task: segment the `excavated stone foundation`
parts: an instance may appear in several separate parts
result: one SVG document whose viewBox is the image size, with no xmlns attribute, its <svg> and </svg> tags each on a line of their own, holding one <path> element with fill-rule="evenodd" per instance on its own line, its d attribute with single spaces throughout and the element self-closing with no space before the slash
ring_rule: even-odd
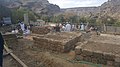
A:
<svg viewBox="0 0 120 67">
<path fill-rule="evenodd" d="M 39 37 L 35 37 L 33 38 L 36 45 L 34 46 L 38 46 L 36 47 L 41 48 L 54 51 L 57 52 L 68 52 L 72 49 L 74 49 L 75 45 L 79 40 L 81 35 L 81 33 L 71 32 L 62 32 L 60 33 L 50 33 L 46 35 L 40 37 L 39 35 Z"/>
<path fill-rule="evenodd" d="M 78 46 L 75 48 L 76 58 L 75 56 L 76 60 L 81 61 L 86 61 L 95 63 L 100 64 L 108 65 L 111 66 L 120 67 L 120 46 L 119 42 L 116 41 L 119 41 L 119 38 L 115 38 L 115 37 L 113 38 L 109 37 L 95 36 L 89 39 L 89 40 L 84 43 L 77 43 Z"/>
</svg>

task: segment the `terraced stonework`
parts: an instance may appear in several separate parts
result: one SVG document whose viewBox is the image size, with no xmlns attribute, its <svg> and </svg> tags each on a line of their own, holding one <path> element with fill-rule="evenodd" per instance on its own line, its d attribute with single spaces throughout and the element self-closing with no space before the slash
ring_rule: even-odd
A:
<svg viewBox="0 0 120 67">
<path fill-rule="evenodd" d="M 111 66 L 120 67 L 120 44 L 119 42 L 120 38 L 112 37 L 95 36 L 95 37 L 90 38 L 89 40 L 84 43 L 77 43 L 78 46 L 75 48 L 76 58 L 75 56 L 76 60 L 81 61 L 81 60 L 84 61 L 92 62 L 94 63 L 107 65 Z"/>
<path fill-rule="evenodd" d="M 38 47 L 36 48 L 40 48 L 50 50 L 57 52 L 68 52 L 72 49 L 74 49 L 75 45 L 79 40 L 81 35 L 81 33 L 71 32 L 62 32 L 60 33 L 50 33 L 46 35 L 42 36 L 38 36 L 33 38 L 36 45 L 34 45 Z"/>
</svg>

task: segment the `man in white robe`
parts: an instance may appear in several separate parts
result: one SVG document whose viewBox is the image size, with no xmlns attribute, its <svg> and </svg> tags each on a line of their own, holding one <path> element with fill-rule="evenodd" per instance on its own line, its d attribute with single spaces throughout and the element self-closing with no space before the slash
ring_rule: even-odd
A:
<svg viewBox="0 0 120 67">
<path fill-rule="evenodd" d="M 84 31 L 85 29 L 85 27 L 83 23 L 81 26 L 81 29 L 79 30 Z"/>
<path fill-rule="evenodd" d="M 71 26 L 68 22 L 65 27 L 65 31 L 68 32 L 72 31 L 71 30 Z"/>
<path fill-rule="evenodd" d="M 22 21 L 22 23 L 20 23 L 20 26 L 23 32 L 25 31 L 25 25 Z"/>
</svg>

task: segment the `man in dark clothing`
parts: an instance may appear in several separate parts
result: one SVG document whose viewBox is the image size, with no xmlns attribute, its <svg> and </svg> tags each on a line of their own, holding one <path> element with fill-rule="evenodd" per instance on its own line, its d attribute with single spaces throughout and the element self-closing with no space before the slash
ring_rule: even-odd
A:
<svg viewBox="0 0 120 67">
<path fill-rule="evenodd" d="M 60 32 L 60 28 L 58 24 L 55 28 L 56 33 L 57 32 Z"/>
<path fill-rule="evenodd" d="M 0 34 L 0 67 L 3 67 L 3 54 L 4 44 L 4 40 L 1 33 Z"/>
</svg>

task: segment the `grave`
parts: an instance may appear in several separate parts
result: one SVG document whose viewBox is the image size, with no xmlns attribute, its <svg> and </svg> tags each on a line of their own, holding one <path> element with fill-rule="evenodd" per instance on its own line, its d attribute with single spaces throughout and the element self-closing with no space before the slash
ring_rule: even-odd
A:
<svg viewBox="0 0 120 67">
<path fill-rule="evenodd" d="M 81 33 L 73 32 L 62 32 L 58 33 L 50 33 L 46 35 L 42 36 L 33 37 L 34 41 L 36 45 L 33 46 L 37 46 L 39 48 L 50 50 L 57 52 L 68 52 L 72 49 L 74 49 L 75 45 L 79 40 L 81 35 Z"/>
<path fill-rule="evenodd" d="M 77 43 L 78 46 L 75 48 L 76 57 L 74 58 L 79 61 L 86 61 L 98 64 L 102 64 L 111 66 L 120 67 L 120 41 L 119 43 L 120 38 L 112 37 L 99 36 L 96 36 L 92 37 L 87 41 L 84 43 Z"/>
</svg>

